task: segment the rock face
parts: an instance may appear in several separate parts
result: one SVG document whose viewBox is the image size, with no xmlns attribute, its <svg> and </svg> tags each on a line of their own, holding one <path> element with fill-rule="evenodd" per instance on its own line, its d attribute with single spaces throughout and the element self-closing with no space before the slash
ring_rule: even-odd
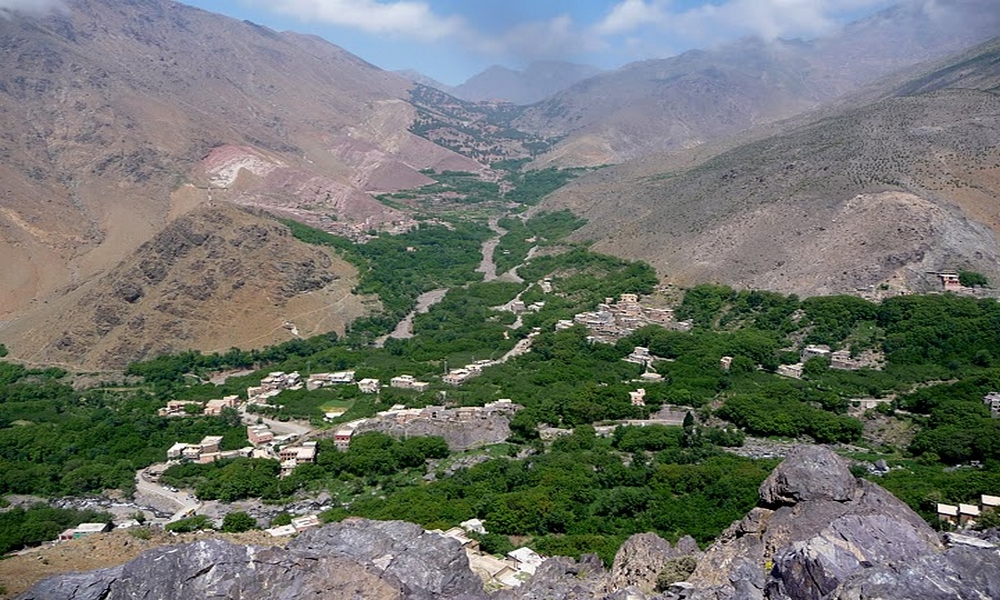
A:
<svg viewBox="0 0 1000 600">
<path fill-rule="evenodd" d="M 717 598 L 815 600 L 826 597 L 843 582 L 873 565 L 937 555 L 942 547 L 934 531 L 908 507 L 879 486 L 854 479 L 845 461 L 826 448 L 812 446 L 796 448 L 760 487 L 760 507 L 730 527 L 708 551 L 688 581 L 699 591 L 695 598 Z"/>
<path fill-rule="evenodd" d="M 629 587 L 633 587 L 644 592 L 649 592 L 655 589 L 658 577 L 668 565 L 686 557 L 697 559 L 702 554 L 695 540 L 689 536 L 680 539 L 675 547 L 654 533 L 644 533 L 631 536 L 621 547 L 616 554 L 612 569 L 603 588 L 608 593 Z M 676 580 L 683 580 L 688 573 L 683 573 Z"/>
<path fill-rule="evenodd" d="M 603 597 L 600 591 L 607 575 L 603 564 L 596 555 L 584 555 L 578 562 L 561 556 L 548 560 L 537 570 L 535 575 L 525 584 L 517 588 L 500 592 L 495 596 L 495 600 L 584 600 Z"/>
<path fill-rule="evenodd" d="M 420 418 L 402 423 L 380 419 L 373 419 L 363 424 L 357 429 L 358 433 L 369 431 L 380 431 L 397 438 L 421 436 L 440 436 L 446 440 L 451 451 L 456 452 L 503 442 L 510 436 L 510 418 L 502 415 L 491 415 L 470 421 L 444 420 Z"/>
<path fill-rule="evenodd" d="M 469 570 L 465 553 L 457 541 L 424 532 L 419 526 L 401 522 L 377 522 L 355 519 L 308 532 L 291 541 L 286 550 L 238 545 L 219 540 L 210 540 L 153 550 L 122 566 L 81 574 L 72 574 L 43 581 L 21 596 L 19 600 L 122 600 L 141 597 L 150 600 L 186 600 L 197 598 L 280 600 L 304 598 L 327 599 L 359 598 L 382 600 L 411 599 L 485 600 L 481 581 Z"/>
<path fill-rule="evenodd" d="M 873 598 L 892 599 L 951 600 L 969 598 L 1000 598 L 1000 551 L 960 547 L 956 547 L 942 554 L 922 556 L 912 560 L 869 569 L 852 577 L 842 584 L 832 596 L 832 600 L 859 600 Z"/>
</svg>

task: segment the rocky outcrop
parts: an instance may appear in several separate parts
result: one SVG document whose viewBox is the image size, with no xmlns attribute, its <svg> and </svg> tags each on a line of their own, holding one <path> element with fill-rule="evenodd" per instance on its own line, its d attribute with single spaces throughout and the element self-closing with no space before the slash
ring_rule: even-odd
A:
<svg viewBox="0 0 1000 600">
<path fill-rule="evenodd" d="M 587 600 L 603 597 L 601 590 L 607 574 L 601 561 L 596 555 L 585 555 L 578 561 L 562 557 L 557 557 L 545 561 L 532 578 L 525 584 L 517 588 L 500 592 L 495 596 L 495 600 Z"/>
<path fill-rule="evenodd" d="M 465 553 L 457 541 L 423 531 L 419 526 L 402 522 L 381 522 L 353 519 L 303 534 L 291 542 L 286 549 L 243 546 L 220 540 L 209 540 L 178 546 L 155 549 L 122 566 L 88 573 L 67 575 L 45 580 L 18 598 L 22 600 L 123 600 L 135 598 L 150 600 L 189 600 L 193 598 L 280 600 L 303 598 L 327 599 L 360 598 L 380 600 L 430 599 L 485 600 L 481 582 L 469 569 Z"/>
<path fill-rule="evenodd" d="M 419 418 L 401 423 L 387 419 L 370 419 L 358 427 L 356 432 L 379 431 L 397 438 L 424 436 L 439 436 L 445 439 L 451 451 L 456 452 L 477 448 L 506 441 L 510 434 L 510 417 L 503 415 L 484 415 L 472 420 Z"/>
<path fill-rule="evenodd" d="M 698 590 L 692 598 L 819 600 L 826 597 L 843 582 L 874 565 L 937 555 L 942 547 L 934 531 L 907 506 L 879 486 L 855 479 L 848 470 L 846 462 L 828 449 L 817 446 L 804 446 L 794 450 L 760 487 L 760 504 L 747 517 L 731 526 L 709 550 L 688 581 Z"/>
<path fill-rule="evenodd" d="M 630 587 L 646 592 L 651 592 L 657 587 L 658 579 L 662 573 L 672 580 L 663 582 L 668 584 L 685 579 L 689 575 L 690 567 L 684 573 L 680 564 L 685 558 L 698 559 L 702 554 L 695 540 L 689 536 L 680 539 L 675 547 L 654 533 L 644 533 L 631 536 L 621 547 L 616 554 L 612 569 L 603 588 L 608 593 Z M 672 578 L 665 570 L 672 566 L 677 567 L 671 570 L 678 574 Z"/>
<path fill-rule="evenodd" d="M 105 276 L 83 287 L 46 319 L 13 325 L 4 331 L 5 342 L 42 360 L 91 368 L 121 368 L 131 362 L 166 353 L 193 349 L 211 353 L 233 347 L 249 349 L 285 342 L 297 336 L 282 324 L 291 320 L 302 338 L 332 331 L 343 333 L 346 323 L 366 313 L 365 299 L 352 293 L 356 282 L 357 270 L 326 248 L 309 245 L 295 238 L 286 226 L 260 214 L 223 202 L 198 208 L 178 217 Z"/>
<path fill-rule="evenodd" d="M 1000 550 L 956 547 L 944 553 L 927 555 L 910 560 L 869 569 L 848 579 L 831 595 L 831 600 L 861 600 L 866 599 L 901 600 L 908 599 L 935 600 L 954 600 L 970 598 L 1000 598 Z"/>
</svg>

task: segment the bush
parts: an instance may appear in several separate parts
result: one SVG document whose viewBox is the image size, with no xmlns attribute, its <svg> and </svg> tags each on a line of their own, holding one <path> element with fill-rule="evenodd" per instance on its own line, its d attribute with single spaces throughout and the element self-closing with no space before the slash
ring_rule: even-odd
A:
<svg viewBox="0 0 1000 600">
<path fill-rule="evenodd" d="M 186 533 L 204 529 L 212 529 L 211 523 L 205 515 L 197 515 L 192 517 L 180 520 L 167 524 L 164 528 L 167 532 L 182 533 Z"/>
<path fill-rule="evenodd" d="M 986 277 L 980 273 L 972 271 L 960 270 L 959 273 L 959 281 L 962 286 L 969 287 L 986 287 L 989 285 Z"/>
<path fill-rule="evenodd" d="M 241 511 L 236 511 L 226 514 L 223 520 L 221 531 L 228 533 L 237 533 L 257 529 L 257 520 L 245 512 Z"/>
<path fill-rule="evenodd" d="M 668 561 L 657 576 L 655 590 L 660 592 L 665 591 L 674 583 L 686 580 L 696 568 L 697 564 L 697 560 L 691 556 L 682 556 Z"/>
<path fill-rule="evenodd" d="M 134 527 L 127 530 L 132 537 L 141 540 L 147 540 L 151 539 L 152 535 L 150 528 L 146 527 Z"/>
<path fill-rule="evenodd" d="M 281 512 L 274 517 L 271 521 L 270 526 L 275 527 L 287 525 L 290 525 L 292 521 L 292 517 L 290 513 L 286 512 Z"/>
</svg>

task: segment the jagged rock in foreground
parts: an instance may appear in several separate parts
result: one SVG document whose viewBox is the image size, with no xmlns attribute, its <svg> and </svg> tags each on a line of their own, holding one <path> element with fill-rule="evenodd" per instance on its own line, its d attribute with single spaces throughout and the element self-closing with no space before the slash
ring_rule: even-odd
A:
<svg viewBox="0 0 1000 600">
<path fill-rule="evenodd" d="M 122 600 L 140 598 L 147 600 L 187 600 L 198 598 L 273 600 L 362 598 L 380 600 L 412 599 L 417 600 L 485 600 L 482 583 L 469 569 L 465 553 L 457 541 L 424 532 L 419 526 L 398 521 L 382 522 L 354 519 L 305 533 L 290 542 L 287 549 L 241 546 L 217 539 L 152 550 L 122 566 L 80 574 L 72 574 L 45 580 L 18 598 L 22 600 Z"/>
<path fill-rule="evenodd" d="M 695 591 L 688 597 L 702 599 L 771 599 L 816 600 L 826 597 L 847 579 L 875 565 L 938 555 L 942 547 L 937 535 L 918 515 L 881 487 L 852 476 L 845 461 L 828 449 L 817 446 L 803 446 L 794 450 L 760 487 L 760 504 L 742 520 L 732 525 L 708 550 L 689 580 Z"/>
<path fill-rule="evenodd" d="M 993 598 L 1000 596 L 1000 550 L 956 547 L 941 554 L 925 555 L 912 560 L 869 569 L 852 577 L 842 584 L 832 596 L 830 600 L 895 599 L 946 600 Z"/>
<path fill-rule="evenodd" d="M 702 554 L 695 540 L 689 536 L 682 537 L 674 547 L 654 533 L 644 533 L 631 536 L 621 547 L 616 554 L 612 569 L 604 585 L 604 591 L 609 593 L 629 587 L 633 587 L 644 592 L 650 592 L 655 589 L 659 575 L 670 566 L 675 567 L 671 570 L 676 573 L 680 567 L 679 563 L 686 560 L 695 561 L 701 558 Z M 690 571 L 690 567 L 673 579 L 684 580 Z"/>
<path fill-rule="evenodd" d="M 517 588 L 502 591 L 492 598 L 496 600 L 586 600 L 604 597 L 599 592 L 607 575 L 602 562 L 596 555 L 585 555 L 578 561 L 563 557 L 556 557 L 545 561 L 528 582 Z"/>
</svg>

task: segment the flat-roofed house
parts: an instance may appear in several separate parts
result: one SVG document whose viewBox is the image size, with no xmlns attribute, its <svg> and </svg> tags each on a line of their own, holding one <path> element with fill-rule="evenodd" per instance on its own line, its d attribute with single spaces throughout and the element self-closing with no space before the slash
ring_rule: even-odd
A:
<svg viewBox="0 0 1000 600">
<path fill-rule="evenodd" d="M 506 556 L 509 560 L 509 564 L 516 570 L 530 574 L 534 574 L 537 569 L 545 560 L 541 555 L 526 547 L 522 547 L 508 552 Z"/>
<path fill-rule="evenodd" d="M 380 382 L 378 379 L 366 378 L 357 382 L 358 389 L 363 393 L 371 394 L 379 392 Z"/>
<path fill-rule="evenodd" d="M 956 525 L 958 524 L 959 512 L 959 507 L 954 505 L 939 503 L 937 505 L 937 513 L 940 520 Z"/>
<path fill-rule="evenodd" d="M 247 431 L 248 441 L 255 446 L 261 445 L 273 441 L 274 435 L 267 425 L 260 424 L 262 425 L 252 425 L 247 427 Z"/>
<path fill-rule="evenodd" d="M 177 442 L 167 450 L 167 458 L 173 460 L 179 459 L 183 456 L 183 452 L 189 447 L 189 444 Z"/>
<path fill-rule="evenodd" d="M 235 395 L 231 395 L 220 399 L 212 399 L 207 402 L 204 408 L 204 414 L 210 416 L 217 416 L 221 415 L 223 410 L 227 408 L 235 408 L 239 402 L 239 397 Z"/>
<path fill-rule="evenodd" d="M 220 451 L 220 446 L 223 436 L 205 436 L 199 444 L 201 453 L 216 453 Z"/>
<path fill-rule="evenodd" d="M 75 539 L 89 535 L 111 531 L 112 527 L 111 523 L 82 523 L 74 528 L 74 539 Z"/>
<path fill-rule="evenodd" d="M 291 524 L 298 533 L 306 529 L 314 527 L 319 527 L 321 523 L 317 515 L 313 514 L 294 518 L 291 520 Z"/>
<path fill-rule="evenodd" d="M 959 525 L 966 526 L 974 524 L 976 519 L 980 516 L 980 508 L 976 505 L 960 503 L 959 506 Z"/>
</svg>

